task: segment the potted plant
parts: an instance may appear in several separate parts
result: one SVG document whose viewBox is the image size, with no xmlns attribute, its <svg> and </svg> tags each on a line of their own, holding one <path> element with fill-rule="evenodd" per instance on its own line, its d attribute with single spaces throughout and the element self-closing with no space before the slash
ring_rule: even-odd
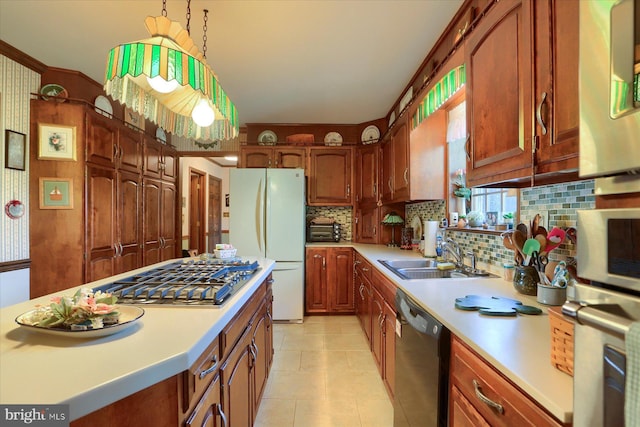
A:
<svg viewBox="0 0 640 427">
<path fill-rule="evenodd" d="M 503 218 L 504 222 L 507 226 L 507 229 L 512 229 L 513 227 L 513 219 L 514 217 L 512 212 L 507 212 L 503 214 Z"/>
<path fill-rule="evenodd" d="M 479 211 L 470 211 L 466 216 L 468 223 L 470 227 L 480 227 L 482 226 L 485 219 L 485 217 L 483 213 Z"/>
<path fill-rule="evenodd" d="M 453 193 L 456 198 L 456 208 L 459 215 L 466 215 L 466 201 L 470 200 L 471 194 L 471 189 L 466 186 L 465 170 L 459 168 L 456 172 L 452 182 L 455 188 Z"/>
</svg>

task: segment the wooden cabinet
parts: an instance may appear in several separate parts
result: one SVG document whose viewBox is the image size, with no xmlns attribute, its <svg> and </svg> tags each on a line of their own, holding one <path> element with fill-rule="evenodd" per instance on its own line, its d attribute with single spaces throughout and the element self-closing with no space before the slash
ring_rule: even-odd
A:
<svg viewBox="0 0 640 427">
<path fill-rule="evenodd" d="M 145 177 L 143 183 L 144 215 L 143 224 L 144 234 L 143 241 L 144 245 L 143 264 L 149 265 L 175 257 L 177 241 L 175 229 L 176 193 L 176 188 L 174 184 Z"/>
<path fill-rule="evenodd" d="M 467 144 L 467 177 L 469 186 L 503 183 L 508 186 L 520 186 L 530 184 L 532 177 L 553 182 L 575 179 L 578 166 L 578 128 L 579 124 L 578 95 L 578 0 L 510 0 L 496 3 L 470 35 L 465 46 L 467 117 L 469 140 Z"/>
<path fill-rule="evenodd" d="M 356 209 L 355 220 L 356 224 L 355 235 L 353 239 L 355 242 L 377 244 L 379 237 L 378 229 L 380 225 L 380 209 L 376 206 L 370 206 Z"/>
<path fill-rule="evenodd" d="M 305 312 L 310 313 L 355 313 L 355 298 L 353 276 L 353 252 L 351 248 L 324 248 L 310 248 L 306 249 L 305 286 Z"/>
<path fill-rule="evenodd" d="M 352 149 L 349 147 L 313 147 L 309 149 L 309 168 L 308 201 L 308 205 L 325 206 L 350 206 L 353 204 L 352 193 L 352 183 L 353 179 L 352 172 Z"/>
<path fill-rule="evenodd" d="M 541 177 L 558 172 L 577 171 L 579 146 L 578 59 L 579 35 L 578 27 L 579 15 L 579 0 L 544 0 L 534 2 L 535 16 L 536 73 L 534 98 L 536 109 L 536 175 Z"/>
<path fill-rule="evenodd" d="M 372 298 L 371 273 L 372 267 L 363 257 L 356 253 L 354 264 L 355 275 L 354 275 L 356 294 L 355 311 L 367 340 L 371 343 L 372 325 L 371 315 L 372 313 Z"/>
<path fill-rule="evenodd" d="M 381 198 L 383 203 L 400 202 L 409 200 L 409 143 L 407 121 L 407 116 L 405 115 L 397 120 L 394 127 L 391 131 L 389 139 L 383 142 L 382 149 L 382 163 Z"/>
<path fill-rule="evenodd" d="M 355 156 L 356 162 L 356 179 L 355 198 L 358 207 L 369 206 L 375 206 L 378 200 L 378 182 L 379 166 L 378 162 L 380 149 L 378 144 L 372 144 L 363 146 L 358 148 Z"/>
<path fill-rule="evenodd" d="M 91 219 L 87 224 L 86 237 L 87 258 L 85 273 L 85 281 L 90 282 L 141 267 L 142 254 L 140 246 L 140 234 L 142 221 L 140 217 L 142 188 L 139 174 L 97 166 L 88 165 L 86 178 L 87 182 L 87 212 Z"/>
<path fill-rule="evenodd" d="M 254 422 L 273 360 L 273 334 L 271 314 L 272 300 L 271 275 L 225 327 L 219 336 L 212 342 L 190 370 L 183 373 L 179 389 L 182 399 L 181 412 L 187 426 L 252 426 Z"/>
<path fill-rule="evenodd" d="M 306 149 L 299 147 L 265 147 L 245 146 L 240 149 L 240 156 L 239 167 L 246 168 L 305 168 L 306 156 Z"/>
<path fill-rule="evenodd" d="M 145 135 L 144 154 L 144 173 L 145 177 L 160 179 L 165 181 L 172 182 L 176 181 L 178 171 L 177 164 L 177 152 L 173 148 Z"/>
<path fill-rule="evenodd" d="M 385 302 L 383 297 L 375 284 L 372 288 L 371 321 L 371 347 L 374 360 L 382 377 L 384 378 L 384 363 L 385 343 L 383 331 L 384 329 L 384 319 L 385 313 L 384 306 Z"/>
<path fill-rule="evenodd" d="M 395 324 L 396 320 L 395 299 L 396 286 L 377 271 L 373 271 L 372 278 L 372 289 L 373 291 L 371 309 L 371 321 L 372 325 L 371 338 L 371 346 L 373 355 L 390 398 L 394 399 L 395 375 Z"/>
<path fill-rule="evenodd" d="M 96 112 L 88 110 L 86 116 L 87 127 L 86 140 L 86 161 L 93 164 L 116 168 L 133 172 L 140 172 L 142 169 L 142 153 L 141 134 L 122 125 L 110 118 L 108 118 Z"/>
<path fill-rule="evenodd" d="M 560 426 L 561 424 L 548 414 L 523 392 L 505 378 L 488 363 L 456 337 L 452 336 L 450 371 L 450 389 L 449 410 L 451 426 L 483 425 L 506 426 Z"/>
<path fill-rule="evenodd" d="M 533 73 L 531 36 L 533 32 L 532 3 L 528 0 L 508 0 L 496 3 L 470 35 L 465 47 L 467 116 L 469 138 L 467 178 L 469 187 L 478 185 L 526 177 L 532 174 L 533 103 L 532 90 Z"/>
</svg>

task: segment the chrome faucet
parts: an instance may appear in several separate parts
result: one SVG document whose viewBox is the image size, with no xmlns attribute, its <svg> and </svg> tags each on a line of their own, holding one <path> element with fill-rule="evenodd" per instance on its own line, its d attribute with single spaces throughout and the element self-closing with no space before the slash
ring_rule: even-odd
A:
<svg viewBox="0 0 640 427">
<path fill-rule="evenodd" d="M 451 238 L 447 238 L 447 239 L 443 245 L 443 252 L 448 252 L 454 258 L 454 262 L 455 266 L 459 269 L 463 268 L 464 264 L 464 259 L 461 248 L 458 243 Z"/>
</svg>

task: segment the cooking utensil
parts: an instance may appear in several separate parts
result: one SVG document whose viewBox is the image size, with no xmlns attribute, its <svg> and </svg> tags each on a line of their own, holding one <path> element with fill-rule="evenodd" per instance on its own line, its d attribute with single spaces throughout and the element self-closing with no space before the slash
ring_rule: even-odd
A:
<svg viewBox="0 0 640 427">
<path fill-rule="evenodd" d="M 522 251 L 526 255 L 525 261 L 525 265 L 530 265 L 531 263 L 532 255 L 538 253 L 540 249 L 540 242 L 533 238 L 529 238 L 524 243 Z"/>
<path fill-rule="evenodd" d="M 565 231 L 555 226 L 547 235 L 547 244 L 545 250 L 546 254 L 550 253 L 554 249 L 558 247 L 564 240 L 566 235 Z"/>
<path fill-rule="evenodd" d="M 539 225 L 539 222 L 541 218 L 541 216 L 540 214 L 536 214 L 534 218 L 532 220 L 530 226 L 531 232 L 531 236 L 535 236 L 537 233 Z"/>
<path fill-rule="evenodd" d="M 529 236 L 529 232 L 528 227 L 527 225 L 523 223 L 519 223 L 516 227 L 516 229 L 522 233 L 525 239 Z"/>
<path fill-rule="evenodd" d="M 523 247 L 526 240 L 526 237 L 519 229 L 515 229 L 512 235 L 512 240 L 517 250 L 524 260 L 525 256 L 525 255 L 523 251 Z"/>
<path fill-rule="evenodd" d="M 509 232 L 502 235 L 503 239 L 503 243 L 504 247 L 513 251 L 514 251 L 514 260 L 516 264 L 520 265 L 522 262 L 522 258 L 519 252 L 512 239 L 512 232 Z"/>
<path fill-rule="evenodd" d="M 540 244 L 540 247 L 539 252 L 543 252 L 545 250 L 547 242 L 546 240 L 546 236 L 541 234 L 539 234 L 534 237 Z"/>
<path fill-rule="evenodd" d="M 536 233 L 535 232 L 534 237 L 540 235 L 544 236 L 545 237 L 547 236 L 548 232 L 545 227 L 541 226 L 538 226 Z"/>
</svg>

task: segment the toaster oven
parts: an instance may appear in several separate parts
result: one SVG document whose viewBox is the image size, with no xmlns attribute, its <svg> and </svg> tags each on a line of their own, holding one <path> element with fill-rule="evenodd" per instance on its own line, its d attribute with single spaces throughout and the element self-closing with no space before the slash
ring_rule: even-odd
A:
<svg viewBox="0 0 640 427">
<path fill-rule="evenodd" d="M 307 242 L 339 242 L 341 234 L 341 224 L 336 222 L 328 224 L 316 224 L 310 223 L 307 229 Z"/>
</svg>

